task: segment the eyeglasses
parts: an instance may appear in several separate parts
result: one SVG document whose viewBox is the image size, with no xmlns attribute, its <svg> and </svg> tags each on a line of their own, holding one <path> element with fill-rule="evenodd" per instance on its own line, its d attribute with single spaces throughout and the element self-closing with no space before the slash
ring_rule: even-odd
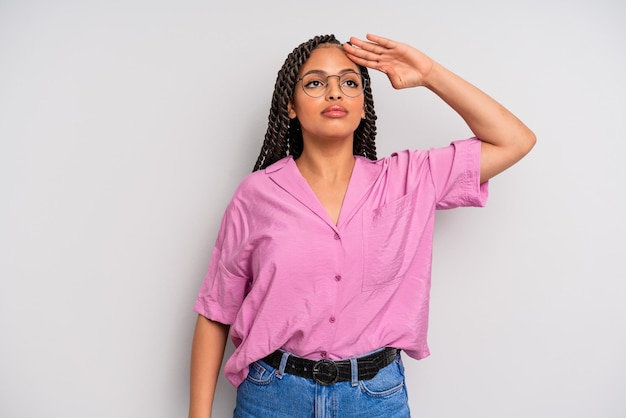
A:
<svg viewBox="0 0 626 418">
<path fill-rule="evenodd" d="M 313 98 L 317 98 L 321 97 L 327 93 L 329 86 L 329 78 L 333 77 L 337 77 L 340 90 L 345 95 L 352 98 L 360 96 L 363 92 L 366 85 L 366 81 L 360 73 L 351 71 L 338 75 L 323 75 L 325 74 L 315 72 L 307 74 L 297 79 L 296 83 L 301 81 L 303 91 L 309 96 Z"/>
</svg>

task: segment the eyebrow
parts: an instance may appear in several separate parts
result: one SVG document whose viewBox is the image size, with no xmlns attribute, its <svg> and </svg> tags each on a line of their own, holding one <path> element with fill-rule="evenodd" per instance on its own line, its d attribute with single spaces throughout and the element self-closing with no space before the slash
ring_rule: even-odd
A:
<svg viewBox="0 0 626 418">
<path fill-rule="evenodd" d="M 328 73 L 322 70 L 317 69 L 313 69 L 308 71 L 301 76 L 305 76 L 309 74 L 315 74 L 328 75 Z M 339 71 L 338 74 L 341 75 L 347 73 L 355 73 L 359 74 L 359 71 L 356 70 L 351 68 L 347 68 Z"/>
</svg>

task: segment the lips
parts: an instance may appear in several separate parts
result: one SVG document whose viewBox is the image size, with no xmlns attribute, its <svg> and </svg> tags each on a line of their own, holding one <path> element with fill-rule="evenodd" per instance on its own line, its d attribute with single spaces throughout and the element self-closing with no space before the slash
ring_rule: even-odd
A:
<svg viewBox="0 0 626 418">
<path fill-rule="evenodd" d="M 326 108 L 321 112 L 325 116 L 335 118 L 342 117 L 346 116 L 348 112 L 347 111 L 344 107 L 338 105 L 334 105 Z"/>
</svg>

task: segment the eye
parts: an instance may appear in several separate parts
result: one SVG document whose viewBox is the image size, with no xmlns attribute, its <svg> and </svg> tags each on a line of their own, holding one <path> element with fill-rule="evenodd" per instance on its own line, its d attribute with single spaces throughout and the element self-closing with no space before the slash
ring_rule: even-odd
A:
<svg viewBox="0 0 626 418">
<path fill-rule="evenodd" d="M 302 81 L 305 88 L 310 89 L 315 89 L 324 88 L 325 86 L 325 80 L 317 76 L 314 76 L 310 77 L 305 77 Z"/>
<path fill-rule="evenodd" d="M 361 87 L 361 76 L 355 73 L 350 73 L 352 74 L 346 74 L 341 77 L 341 83 L 342 87 L 345 87 L 351 89 L 360 89 Z"/>
</svg>

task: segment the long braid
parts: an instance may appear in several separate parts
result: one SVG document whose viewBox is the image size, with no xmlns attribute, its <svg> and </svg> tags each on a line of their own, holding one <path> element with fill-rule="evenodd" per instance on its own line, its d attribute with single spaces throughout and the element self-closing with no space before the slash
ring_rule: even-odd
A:
<svg viewBox="0 0 626 418">
<path fill-rule="evenodd" d="M 315 48 L 322 44 L 340 44 L 333 34 L 314 37 L 295 48 L 288 56 L 278 73 L 271 103 L 267 129 L 261 150 L 253 171 L 265 168 L 288 155 L 298 158 L 303 150 L 303 142 L 301 129 L 298 119 L 289 119 L 288 110 L 288 104 L 293 96 L 300 69 Z M 359 66 L 362 74 L 366 81 L 365 96 L 365 118 L 354 133 L 354 154 L 375 160 L 376 156 L 375 138 L 376 134 L 374 104 L 367 69 Z"/>
<path fill-rule="evenodd" d="M 353 154 L 365 157 L 373 160 L 377 159 L 375 139 L 376 135 L 376 122 L 377 117 L 375 113 L 374 106 L 373 97 L 371 89 L 371 80 L 368 71 L 366 67 L 359 66 L 361 73 L 366 81 L 364 93 L 365 99 L 365 117 L 355 132 L 353 146 Z"/>
</svg>

